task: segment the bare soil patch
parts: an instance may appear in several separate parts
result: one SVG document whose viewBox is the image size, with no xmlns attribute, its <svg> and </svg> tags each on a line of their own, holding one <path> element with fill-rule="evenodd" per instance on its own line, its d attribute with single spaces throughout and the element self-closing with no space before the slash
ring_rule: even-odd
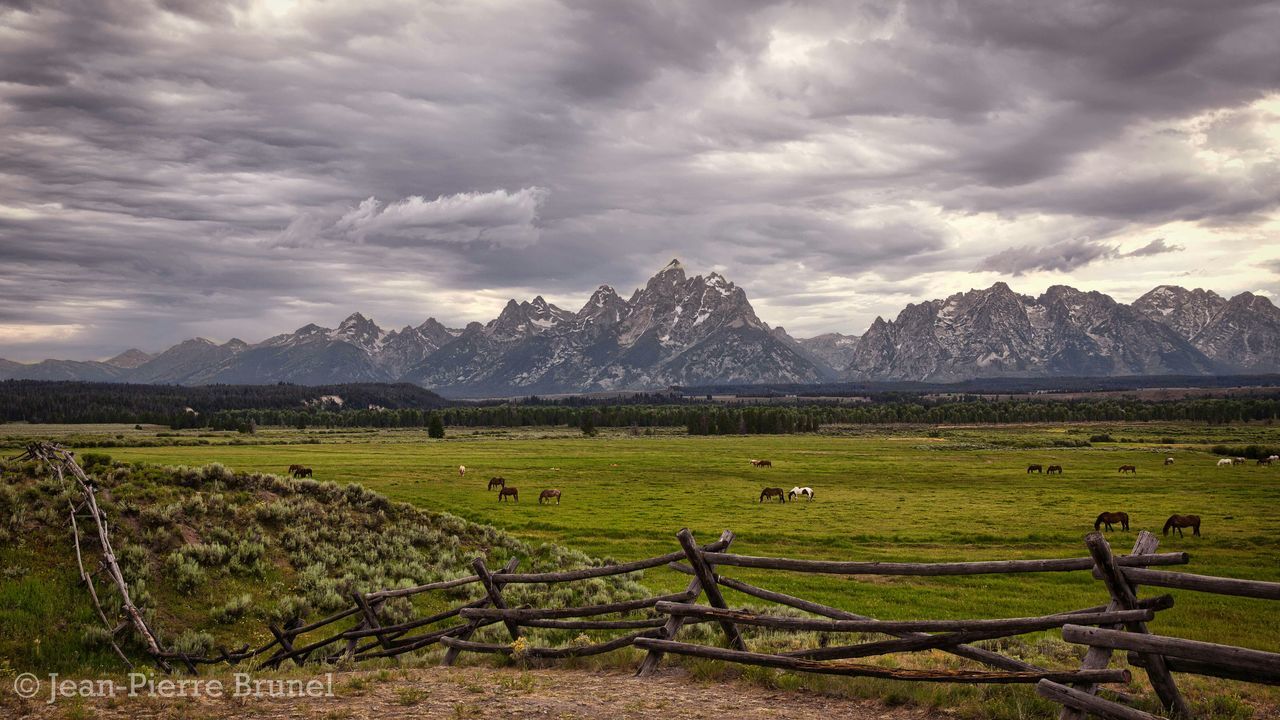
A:
<svg viewBox="0 0 1280 720">
<path fill-rule="evenodd" d="M 765 719 L 826 720 L 836 717 L 852 720 L 923 720 L 945 716 L 923 709 L 904 707 L 890 708 L 874 701 L 841 699 L 808 692 L 779 691 L 740 682 L 697 681 L 678 669 L 664 671 L 651 678 L 637 679 L 629 672 L 548 669 L 438 668 L 333 673 L 334 698 L 219 698 L 180 699 L 134 698 L 62 700 L 47 706 L 47 695 L 23 702 L 7 694 L 0 702 L 0 708 L 8 707 L 13 717 L 37 719 L 89 717 L 117 720 L 219 720 L 232 718 L 353 720 L 415 718 L 553 718 L 559 720 L 622 720 L 654 718 L 761 720 Z"/>
</svg>

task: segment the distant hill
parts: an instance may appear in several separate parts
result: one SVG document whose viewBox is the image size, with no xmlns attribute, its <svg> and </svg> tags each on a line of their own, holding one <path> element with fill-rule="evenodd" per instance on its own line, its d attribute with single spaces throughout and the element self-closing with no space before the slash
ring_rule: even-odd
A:
<svg viewBox="0 0 1280 720">
<path fill-rule="evenodd" d="M 171 424 L 186 414 L 207 414 L 225 410 L 298 410 L 306 408 L 359 410 L 372 408 L 429 410 L 447 406 L 448 402 L 435 393 L 413 384 L 349 384 L 310 386 L 285 384 L 265 385 L 221 385 L 193 386 L 8 380 L 0 383 L 0 420 L 38 422 L 148 422 Z"/>
</svg>

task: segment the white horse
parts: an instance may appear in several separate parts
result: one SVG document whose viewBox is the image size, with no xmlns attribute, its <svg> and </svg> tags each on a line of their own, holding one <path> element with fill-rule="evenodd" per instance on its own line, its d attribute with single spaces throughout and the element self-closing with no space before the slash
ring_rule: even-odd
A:
<svg viewBox="0 0 1280 720">
<path fill-rule="evenodd" d="M 1280 462 L 1280 455 L 1272 455 L 1267 458 L 1267 459 L 1272 462 Z"/>
<path fill-rule="evenodd" d="M 458 466 L 458 470 L 460 477 L 466 476 L 465 475 L 466 471 L 466 467 L 464 465 L 460 465 Z"/>
<path fill-rule="evenodd" d="M 813 499 L 814 493 L 812 488 L 808 487 L 800 487 L 798 486 L 791 489 L 788 495 L 788 500 L 794 500 L 796 497 L 803 496 L 807 497 L 811 502 Z"/>
<path fill-rule="evenodd" d="M 1174 458 L 1172 457 L 1166 457 L 1164 460 L 1164 465 L 1173 465 L 1174 463 Z"/>
<path fill-rule="evenodd" d="M 1217 467 L 1229 466 L 1233 465 L 1234 461 L 1229 458 L 1222 458 L 1217 463 Z"/>
</svg>

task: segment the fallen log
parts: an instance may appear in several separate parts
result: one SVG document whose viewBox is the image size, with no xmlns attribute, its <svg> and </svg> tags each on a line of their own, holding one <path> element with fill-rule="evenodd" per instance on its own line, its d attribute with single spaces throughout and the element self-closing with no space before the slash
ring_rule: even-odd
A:
<svg viewBox="0 0 1280 720">
<path fill-rule="evenodd" d="M 1045 698 L 1070 708 L 1094 715 L 1105 720 L 1163 720 L 1158 716 L 1104 699 L 1083 691 L 1071 688 L 1050 680 L 1046 679 L 1038 682 L 1036 686 L 1037 693 Z"/>
</svg>

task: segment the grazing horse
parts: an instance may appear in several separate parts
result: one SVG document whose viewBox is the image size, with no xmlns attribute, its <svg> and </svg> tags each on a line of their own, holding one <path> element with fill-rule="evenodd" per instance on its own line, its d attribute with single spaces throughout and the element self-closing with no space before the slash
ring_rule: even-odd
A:
<svg viewBox="0 0 1280 720">
<path fill-rule="evenodd" d="M 1245 465 L 1246 459 L 1242 457 L 1236 457 L 1232 459 L 1232 465 Z"/>
<path fill-rule="evenodd" d="M 313 477 L 313 472 L 311 468 L 307 467 L 299 466 L 293 473 L 294 478 Z"/>
<path fill-rule="evenodd" d="M 1112 531 L 1112 523 L 1120 523 L 1124 531 L 1129 531 L 1129 517 L 1127 513 L 1123 512 L 1103 512 L 1096 518 L 1094 526 L 1096 532 L 1100 526 L 1105 525 L 1107 531 Z"/>
<path fill-rule="evenodd" d="M 466 471 L 466 467 L 464 465 L 460 465 L 458 466 L 458 470 L 460 477 L 466 476 L 465 475 Z"/>
<path fill-rule="evenodd" d="M 1037 473 L 1042 473 L 1042 465 L 1038 464 L 1029 464 L 1026 471 L 1028 475 L 1029 474 L 1034 472 Z"/>
<path fill-rule="evenodd" d="M 813 501 L 814 494 L 811 487 L 800 487 L 798 486 L 791 489 L 788 494 L 788 499 L 793 500 L 799 496 L 803 496 L 807 497 L 809 501 Z"/>
<path fill-rule="evenodd" d="M 770 460 L 760 459 L 752 459 L 750 461 L 753 467 L 772 467 L 772 464 Z"/>
<path fill-rule="evenodd" d="M 1272 464 L 1272 460 L 1268 458 L 1259 458 L 1256 464 L 1260 466 L 1264 465 L 1268 466 Z"/>
<path fill-rule="evenodd" d="M 1276 462 L 1280 462 L 1280 455 L 1272 455 L 1267 458 L 1269 461 Z"/>
<path fill-rule="evenodd" d="M 498 476 L 500 477 L 492 477 L 488 482 L 487 490 L 491 490 L 497 487 L 505 487 L 505 478 Z"/>
<path fill-rule="evenodd" d="M 780 503 L 786 503 L 786 497 L 782 488 L 773 487 L 771 488 L 764 488 L 760 495 L 759 502 L 762 502 L 766 499 L 776 497 Z"/>
<path fill-rule="evenodd" d="M 288 474 L 293 475 L 299 470 L 303 469 L 305 467 L 300 464 L 291 464 L 288 469 Z"/>
<path fill-rule="evenodd" d="M 1046 469 L 1046 474 L 1058 474 L 1060 475 L 1064 472 L 1062 466 L 1058 465 L 1051 465 Z"/>
<path fill-rule="evenodd" d="M 513 501 L 518 502 L 518 489 L 514 487 L 504 487 L 498 492 L 498 497 L 500 502 L 505 500 L 507 497 L 511 497 Z"/>
<path fill-rule="evenodd" d="M 541 492 L 539 498 L 539 504 L 543 504 L 543 500 L 549 500 L 553 498 L 556 500 L 556 505 L 560 504 L 561 492 L 559 489 L 546 489 Z"/>
<path fill-rule="evenodd" d="M 1131 473 L 1136 475 L 1136 466 L 1132 465 L 1123 465 L 1119 467 L 1119 473 L 1123 474 L 1127 472 Z"/>
<path fill-rule="evenodd" d="M 1163 464 L 1166 466 L 1175 464 L 1174 463 L 1174 458 L 1172 457 L 1166 457 Z"/>
<path fill-rule="evenodd" d="M 1224 458 L 1217 461 L 1217 467 L 1230 466 L 1234 464 L 1231 458 Z"/>
<path fill-rule="evenodd" d="M 1201 536 L 1200 529 L 1201 518 L 1197 515 L 1180 515 L 1174 514 L 1169 517 L 1163 528 L 1163 534 L 1167 536 L 1171 528 L 1177 530 L 1180 537 L 1184 537 L 1182 528 L 1193 527 L 1193 536 Z"/>
</svg>

